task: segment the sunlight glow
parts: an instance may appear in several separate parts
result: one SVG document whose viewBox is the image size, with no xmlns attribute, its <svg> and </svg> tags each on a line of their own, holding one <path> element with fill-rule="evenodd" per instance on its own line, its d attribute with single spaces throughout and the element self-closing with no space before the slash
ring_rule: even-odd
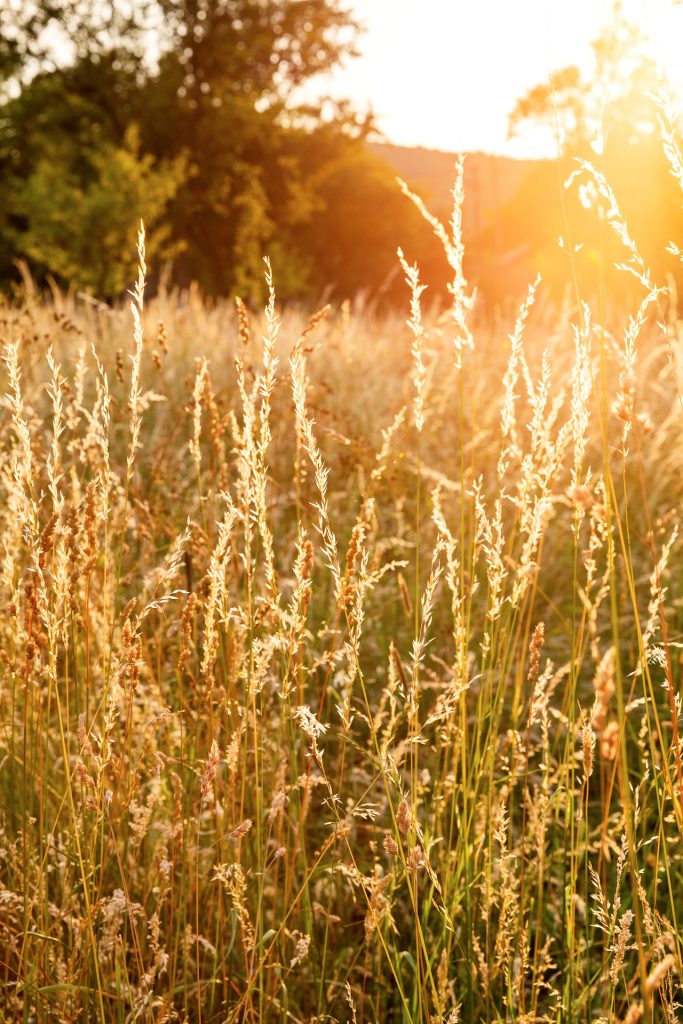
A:
<svg viewBox="0 0 683 1024">
<path fill-rule="evenodd" d="M 400 144 L 450 150 L 480 150 L 518 156 L 552 155 L 555 147 L 547 132 L 527 130 L 521 138 L 507 139 L 508 116 L 516 100 L 530 88 L 547 80 L 552 72 L 571 63 L 588 70 L 592 61 L 591 41 L 615 18 L 614 0 L 577 0 L 571 5 L 555 0 L 480 0 L 477 4 L 455 0 L 353 0 L 351 6 L 365 30 L 360 42 L 361 56 L 317 86 L 319 91 L 352 98 L 361 109 L 372 108 L 389 140 Z M 670 0 L 623 0 L 620 15 L 639 26 L 659 67 L 666 73 L 675 96 L 683 98 L 683 62 L 679 53 L 683 32 L 683 5 Z"/>
</svg>

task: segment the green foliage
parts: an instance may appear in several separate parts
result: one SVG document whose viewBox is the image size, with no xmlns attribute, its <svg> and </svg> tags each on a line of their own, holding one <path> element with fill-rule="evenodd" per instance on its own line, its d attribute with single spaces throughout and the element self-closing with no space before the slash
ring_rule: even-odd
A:
<svg viewBox="0 0 683 1024">
<path fill-rule="evenodd" d="M 180 68 L 182 75 L 181 97 L 195 110 L 231 101 L 236 95 L 259 101 L 260 105 L 282 102 L 310 77 L 329 70 L 343 57 L 353 52 L 353 21 L 337 0 L 158 0 L 165 28 L 161 43 L 165 48 L 164 63 Z"/>
<path fill-rule="evenodd" d="M 7 37 L 0 55 L 0 77 L 9 84 L 0 113 L 0 169 L 9 185 L 0 208 L 0 231 L 7 256 L 0 275 L 11 276 L 11 256 L 27 257 L 37 274 L 51 273 L 64 282 L 111 297 L 130 281 L 131 265 L 120 254 L 134 255 L 136 223 L 142 215 L 148 227 L 150 255 L 175 259 L 173 274 L 179 283 L 196 280 L 207 294 L 239 294 L 253 302 L 262 297 L 262 258 L 269 253 L 280 267 L 283 295 L 299 297 L 316 285 L 311 260 L 300 255 L 314 223 L 322 239 L 336 225 L 316 219 L 329 205 L 320 193 L 320 159 L 308 163 L 313 137 L 321 128 L 320 107 L 296 108 L 291 95 L 310 76 L 327 70 L 353 50 L 354 24 L 335 0 L 163 0 L 131 10 L 115 3 L 108 23 L 98 4 L 76 0 L 40 0 L 18 13 L 0 0 L 0 21 Z M 363 126 L 340 105 L 325 130 L 324 160 L 336 168 L 340 159 L 363 151 Z M 345 253 L 359 280 L 370 259 L 359 250 Z M 64 67 L 55 67 L 55 39 L 69 56 Z M 371 219 L 360 203 L 359 221 L 373 238 Z M 145 21 L 154 27 L 152 45 L 142 31 Z M 152 50 L 159 55 L 155 66 L 145 56 Z M 355 184 L 363 193 L 362 175 Z"/>
<path fill-rule="evenodd" d="M 337 0 L 156 0 L 131 9 L 115 2 L 109 20 L 93 0 L 37 0 L 31 8 L 8 14 L 8 0 L 0 0 L 0 22 L 7 38 L 0 52 L 0 80 L 7 84 L 0 110 L 0 171 L 9 185 L 0 201 L 0 283 L 13 277 L 12 258 L 25 257 L 38 277 L 51 274 L 61 282 L 111 298 L 129 284 L 139 217 L 147 224 L 149 255 L 172 261 L 171 278 L 182 286 L 195 282 L 209 296 L 239 295 L 252 304 L 263 299 L 263 257 L 270 257 L 283 299 L 317 298 L 326 289 L 347 297 L 361 289 L 375 295 L 403 289 L 395 274 L 396 237 L 416 257 L 429 261 L 429 232 L 399 192 L 392 172 L 367 149 L 371 120 L 361 119 L 343 102 L 300 104 L 300 86 L 354 52 L 355 24 Z"/>
<path fill-rule="evenodd" d="M 320 213 L 304 230 L 303 249 L 311 254 L 315 282 L 320 291 L 327 286 L 344 296 L 362 292 L 374 296 L 394 295 L 403 297 L 405 285 L 396 268 L 396 239 L 413 256 L 417 253 L 427 266 L 432 234 L 420 217 L 415 215 L 396 186 L 393 172 L 364 146 L 348 141 L 336 148 L 333 155 L 316 152 L 317 142 L 308 150 L 307 163 L 315 169 L 312 177 L 313 189 L 320 199 Z M 427 274 L 428 280 L 438 279 L 439 271 L 432 266 Z"/>
<path fill-rule="evenodd" d="M 255 174 L 247 183 L 245 189 L 235 197 L 236 227 L 232 255 L 232 261 L 235 269 L 234 292 L 249 301 L 256 301 L 260 295 L 262 287 L 263 269 L 262 254 L 264 250 L 264 243 L 270 239 L 274 224 L 268 215 L 267 196 L 259 176 Z"/>
<path fill-rule="evenodd" d="M 186 161 L 181 157 L 159 162 L 150 155 L 140 153 L 139 133 L 132 122 L 126 130 L 122 146 L 106 141 L 95 147 L 83 149 L 65 141 L 48 140 L 28 176 L 15 182 L 13 204 L 15 214 L 24 220 L 25 226 L 14 233 L 18 250 L 27 256 L 33 265 L 81 289 L 110 297 L 122 292 L 132 277 L 137 227 L 143 216 L 148 224 L 148 250 L 151 256 L 169 257 L 175 246 L 169 246 L 170 226 L 159 223 L 186 172 Z"/>
</svg>

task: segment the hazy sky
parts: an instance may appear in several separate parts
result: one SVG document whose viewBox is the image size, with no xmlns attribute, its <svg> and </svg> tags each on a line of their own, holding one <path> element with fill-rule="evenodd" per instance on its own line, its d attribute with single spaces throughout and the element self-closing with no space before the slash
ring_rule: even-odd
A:
<svg viewBox="0 0 683 1024">
<path fill-rule="evenodd" d="M 613 17 L 613 0 L 346 0 L 366 30 L 361 39 L 362 56 L 321 83 L 321 90 L 352 98 L 362 110 L 371 104 L 387 137 L 398 143 L 453 150 L 482 150 L 523 156 L 542 155 L 548 151 L 548 137 L 537 135 L 507 142 L 507 116 L 516 99 L 532 86 L 546 80 L 550 71 L 569 64 L 590 63 L 590 42 Z M 675 83 L 678 94 L 683 96 L 683 4 L 670 0 L 624 0 L 622 7 L 627 16 L 638 23 L 653 40 L 653 49 Z"/>
</svg>

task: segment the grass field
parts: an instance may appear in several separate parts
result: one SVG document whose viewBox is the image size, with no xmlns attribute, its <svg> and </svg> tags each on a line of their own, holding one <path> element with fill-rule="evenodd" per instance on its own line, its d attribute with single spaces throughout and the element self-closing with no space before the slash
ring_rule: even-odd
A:
<svg viewBox="0 0 683 1024">
<path fill-rule="evenodd" d="M 346 305 L 307 318 L 270 300 L 260 317 L 230 303 L 204 304 L 197 293 L 163 293 L 144 304 L 144 244 L 130 310 L 24 289 L 0 309 L 4 342 L 0 518 L 0 1019 L 4 1021 L 395 1022 L 676 1021 L 683 903 L 683 774 L 679 731 L 683 581 L 680 572 L 682 342 L 673 299 L 652 282 L 601 182 L 596 181 L 641 292 L 630 312 L 571 299 L 557 311 L 532 287 L 515 323 L 482 318 L 462 276 L 458 220 L 441 237 L 453 270 L 452 305 L 431 313 L 414 268 L 404 261 L 407 320 Z"/>
</svg>

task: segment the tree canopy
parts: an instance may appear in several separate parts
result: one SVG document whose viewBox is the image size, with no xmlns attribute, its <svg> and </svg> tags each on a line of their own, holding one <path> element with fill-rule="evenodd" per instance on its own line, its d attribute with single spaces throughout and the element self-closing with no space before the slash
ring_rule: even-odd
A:
<svg viewBox="0 0 683 1024">
<path fill-rule="evenodd" d="M 34 275 L 107 298 L 121 294 L 134 272 L 136 225 L 145 219 L 151 267 L 167 263 L 171 280 L 182 287 L 196 282 L 205 295 L 234 295 L 256 303 L 263 295 L 263 256 L 270 257 L 281 299 L 317 299 L 323 291 L 345 298 L 361 291 L 373 296 L 404 298 L 404 287 L 396 268 L 396 244 L 419 263 L 432 295 L 445 288 L 448 270 L 428 227 L 399 190 L 391 169 L 367 144 L 376 132 L 372 117 L 359 115 L 348 103 L 317 98 L 307 83 L 356 54 L 359 28 L 340 0 L 57 0 L 0 0 L 0 219 L 0 288 L 16 277 L 15 259 L 26 258 Z M 568 254 L 574 279 L 589 288 L 602 287 L 621 256 L 618 243 L 562 184 L 581 158 L 594 162 L 610 181 L 633 232 L 659 279 L 677 268 L 665 255 L 669 238 L 683 232 L 679 198 L 658 139 L 657 70 L 637 30 L 619 17 L 593 44 L 593 68 L 563 67 L 516 102 L 509 121 L 512 134 L 531 124 L 548 128 L 560 141 L 559 161 L 528 164 L 521 186 L 466 241 L 466 273 L 472 268 L 482 296 L 493 304 L 514 300 L 540 269 L 558 297 L 568 278 Z"/>
<path fill-rule="evenodd" d="M 680 277 L 680 268 L 667 252 L 667 243 L 683 231 L 679 187 L 670 172 L 660 133 L 661 95 L 667 87 L 640 30 L 623 17 L 618 4 L 613 20 L 592 43 L 592 66 L 581 70 L 573 65 L 556 70 L 546 81 L 532 88 L 516 102 L 509 119 L 511 136 L 531 125 L 548 129 L 558 144 L 558 163 L 549 161 L 533 170 L 512 204 L 502 211 L 498 228 L 517 240 L 524 238 L 527 249 L 527 272 L 540 270 L 551 285 L 568 279 L 567 259 L 572 260 L 574 280 L 585 290 L 600 288 L 616 297 L 634 284 L 614 267 L 625 257 L 617 233 L 606 229 L 604 203 L 593 202 L 587 189 L 565 189 L 563 184 L 583 160 L 591 163 L 608 180 L 631 233 L 659 282 L 674 274 Z"/>
<path fill-rule="evenodd" d="M 135 251 L 131 241 L 141 216 L 148 226 L 150 256 L 173 261 L 173 278 L 183 285 L 195 280 L 206 293 L 258 298 L 262 288 L 263 254 L 271 256 L 282 297 L 302 297 L 330 285 L 342 294 L 380 287 L 394 263 L 396 236 L 426 244 L 427 233 L 399 194 L 390 170 L 368 152 L 364 142 L 374 125 L 342 103 L 312 102 L 302 89 L 310 79 L 354 55 L 358 28 L 339 0 L 156 0 L 134 5 L 96 0 L 0 0 L 0 170 L 7 184 L 0 212 L 4 256 L 0 279 L 9 279 L 13 257 L 27 256 L 34 271 L 108 298 L 120 292 L 130 275 Z M 387 213 L 398 219 L 388 231 Z"/>
<path fill-rule="evenodd" d="M 652 134 L 657 129 L 657 103 L 654 93 L 663 84 L 660 73 L 640 30 L 620 15 L 592 42 L 592 67 L 583 71 L 574 65 L 554 70 L 547 81 L 532 88 L 516 102 L 509 119 L 510 134 L 514 135 L 529 122 L 542 125 L 549 129 L 557 139 L 562 150 L 568 153 L 602 153 L 608 146 L 639 142 L 644 135 Z"/>
</svg>

